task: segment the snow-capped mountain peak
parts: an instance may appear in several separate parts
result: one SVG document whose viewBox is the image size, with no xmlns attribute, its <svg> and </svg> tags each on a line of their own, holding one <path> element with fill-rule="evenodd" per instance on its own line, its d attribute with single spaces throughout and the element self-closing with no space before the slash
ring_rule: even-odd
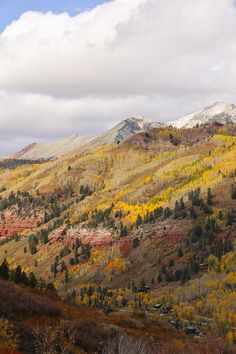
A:
<svg viewBox="0 0 236 354">
<path fill-rule="evenodd" d="M 114 127 L 117 131 L 118 132 L 126 131 L 129 132 L 129 137 L 133 134 L 143 131 L 146 131 L 156 127 L 159 127 L 163 124 L 154 122 L 147 118 L 140 115 L 133 115 L 133 116 L 124 120 Z"/>
<path fill-rule="evenodd" d="M 144 132 L 156 127 L 165 126 L 161 123 L 157 123 L 150 120 L 142 116 L 138 115 L 134 115 L 122 121 L 116 125 L 112 128 L 97 136 L 87 145 L 95 147 L 96 146 L 102 146 L 102 145 L 115 143 L 119 141 L 125 141 L 131 137 L 131 136 L 140 132 Z"/>
<path fill-rule="evenodd" d="M 213 104 L 206 107 L 202 110 L 192 114 L 187 115 L 176 120 L 170 122 L 167 124 L 177 128 L 192 128 L 201 125 L 209 124 L 213 123 L 228 124 L 236 123 L 236 105 L 223 102 L 217 102 Z"/>
</svg>

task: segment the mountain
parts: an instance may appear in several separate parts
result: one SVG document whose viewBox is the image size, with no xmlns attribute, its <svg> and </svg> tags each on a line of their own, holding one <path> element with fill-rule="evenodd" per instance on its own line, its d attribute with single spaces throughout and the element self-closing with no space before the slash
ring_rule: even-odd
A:
<svg viewBox="0 0 236 354">
<path fill-rule="evenodd" d="M 84 137 L 78 137 L 77 135 L 73 135 L 63 140 L 45 144 L 33 143 L 29 145 L 25 148 L 20 151 L 15 153 L 10 156 L 10 158 L 18 159 L 33 160 L 51 160 L 57 158 L 66 154 L 78 148 L 88 142 L 92 138 Z"/>
<path fill-rule="evenodd" d="M 208 106 L 200 111 L 185 116 L 167 123 L 154 122 L 140 115 L 135 115 L 122 121 L 110 129 L 94 137 L 78 137 L 77 135 L 73 135 L 63 140 L 44 144 L 37 143 L 33 143 L 21 150 L 8 156 L 8 158 L 26 160 L 53 160 L 63 156 L 69 153 L 87 151 L 93 149 L 93 148 L 125 141 L 137 133 L 146 132 L 154 128 L 163 128 L 166 126 L 171 126 L 179 129 L 182 128 L 192 128 L 198 126 L 215 123 L 218 123 L 223 125 L 227 124 L 236 123 L 236 105 L 222 102 L 217 102 L 212 105 Z"/>
<path fill-rule="evenodd" d="M 14 165 L 9 168 L 7 163 L 0 167 L 0 261 L 6 259 L 9 269 L 8 276 L 20 286 L 22 282 L 27 283 L 26 274 L 32 280 L 32 271 L 39 282 L 37 290 L 47 291 L 47 284 L 53 283 L 61 298 L 84 308 L 90 308 L 90 312 L 74 313 L 77 318 L 90 316 L 96 320 L 94 309 L 106 312 L 116 311 L 107 317 L 100 312 L 98 321 L 108 319 L 110 325 L 126 328 L 131 334 L 135 332 L 141 336 L 148 334 L 156 341 L 164 339 L 157 324 L 171 325 L 178 338 L 188 331 L 199 338 L 189 344 L 197 346 L 196 351 L 191 347 L 183 350 L 176 341 L 174 347 L 160 352 L 167 353 L 234 353 L 221 346 L 233 345 L 236 323 L 235 313 L 236 221 L 236 125 L 232 124 L 222 126 L 210 125 L 187 129 L 176 129 L 172 127 L 158 127 L 133 135 L 122 144 L 109 144 L 105 147 L 98 145 L 87 153 L 78 153 L 87 145 L 54 160 Z M 16 300 L 28 307 L 28 301 L 14 296 L 15 292 L 6 285 L 0 294 L 0 309 L 10 321 L 15 321 L 11 314 L 20 313 L 20 309 L 14 305 Z M 134 131 L 133 124 L 143 130 L 147 128 L 135 116 L 131 121 L 121 124 L 97 143 L 101 145 L 109 139 L 113 141 L 126 132 Z M 81 333 L 81 338 L 90 341 L 103 326 L 92 326 L 88 323 L 90 338 Z M 6 264 L 0 267 L 0 278 L 6 279 Z M 65 310 L 72 316 L 74 311 L 65 304 Z M 30 291 L 29 296 L 36 300 L 37 293 Z M 73 328 L 73 322 L 65 321 L 67 328 Z M 173 335 L 168 330 L 165 345 Z M 33 317 L 43 321 L 39 311 Z M 207 348 L 211 343 L 218 351 Z M 55 321 L 49 325 L 55 329 Z M 215 338 L 223 342 L 215 344 Z M 62 327 L 62 332 L 67 333 L 66 328 Z M 96 346 L 90 352 L 98 351 Z M 118 351 L 103 352 L 112 354 Z M 31 322 L 34 330 L 35 320 Z M 85 324 L 78 327 L 85 329 Z M 103 342 L 99 335 L 98 342 Z"/>
<path fill-rule="evenodd" d="M 206 107 L 202 110 L 192 114 L 187 115 L 176 120 L 171 121 L 167 124 L 177 128 L 191 128 L 202 125 L 214 123 L 218 123 L 223 125 L 227 124 L 236 123 L 236 105 L 222 102 L 217 102 L 212 105 Z"/>
<path fill-rule="evenodd" d="M 63 140 L 46 144 L 33 143 L 28 146 L 20 151 L 15 153 L 10 156 L 10 158 L 18 159 L 33 160 L 52 160 L 58 158 L 78 149 L 81 151 L 88 150 L 92 148 L 109 144 L 117 143 L 119 141 L 125 141 L 135 134 L 139 132 L 147 131 L 153 128 L 163 126 L 163 124 L 153 122 L 141 116 L 136 115 L 130 118 L 124 120 L 112 128 L 103 133 L 98 135 L 94 137 L 78 137 L 77 135 L 73 135 Z"/>
<path fill-rule="evenodd" d="M 105 145 L 107 144 L 111 144 L 128 140 L 129 138 L 138 133 L 143 132 L 150 131 L 148 130 L 155 128 L 162 127 L 165 125 L 161 123 L 153 122 L 148 119 L 138 115 L 128 118 L 117 124 L 117 125 L 103 133 L 90 140 L 88 143 L 83 146 L 83 150 Z"/>
</svg>

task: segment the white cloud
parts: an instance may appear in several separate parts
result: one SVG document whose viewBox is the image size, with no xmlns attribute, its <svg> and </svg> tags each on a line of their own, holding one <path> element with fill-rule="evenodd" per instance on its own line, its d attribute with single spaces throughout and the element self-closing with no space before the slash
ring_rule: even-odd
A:
<svg viewBox="0 0 236 354">
<path fill-rule="evenodd" d="M 102 130 L 116 121 L 134 113 L 143 114 L 157 120 L 166 120 L 199 108 L 215 100 L 224 100 L 236 102 L 236 11 L 233 0 L 145 0 L 115 0 L 71 17 L 67 13 L 61 14 L 27 12 L 5 29 L 0 35 L 0 141 L 6 137 L 28 141 L 31 136 L 35 139 L 54 138 L 74 133 L 91 134 Z M 12 148 L 18 145 L 13 142 Z"/>
</svg>

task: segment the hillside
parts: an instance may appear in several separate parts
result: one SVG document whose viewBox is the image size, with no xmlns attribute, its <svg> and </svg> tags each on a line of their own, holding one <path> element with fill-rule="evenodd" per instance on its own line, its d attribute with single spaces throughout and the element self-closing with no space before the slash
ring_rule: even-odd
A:
<svg viewBox="0 0 236 354">
<path fill-rule="evenodd" d="M 0 306 L 1 314 L 8 319 L 0 318 L 0 353 L 4 354 L 65 353 L 85 354 L 92 353 L 115 354 L 117 345 L 119 345 L 121 352 L 135 353 L 138 348 L 149 354 L 166 354 L 174 350 L 176 354 L 188 353 L 191 347 L 191 353 L 196 354 L 213 352 L 221 354 L 220 349 L 227 348 L 220 338 L 214 338 L 214 343 L 218 344 L 219 350 L 214 351 L 213 338 L 203 339 L 198 343 L 177 330 L 169 324 L 155 316 L 147 319 L 140 310 L 133 313 L 118 312 L 107 315 L 97 311 L 91 310 L 83 306 L 76 306 L 72 303 L 66 303 L 60 300 L 56 296 L 39 289 L 34 289 L 8 281 L 0 280 Z"/>
<path fill-rule="evenodd" d="M 227 340 L 229 350 L 233 351 L 236 325 L 235 310 L 235 290 L 236 186 L 236 126 L 231 124 L 222 126 L 214 123 L 189 129 L 177 129 L 170 127 L 157 127 L 131 136 L 118 144 L 97 145 L 88 150 L 71 152 L 55 160 L 39 163 L 30 162 L 10 168 L 3 166 L 0 171 L 0 211 L 1 215 L 0 230 L 1 235 L 0 260 L 6 258 L 11 270 L 20 265 L 27 274 L 33 272 L 38 279 L 53 283 L 62 298 L 106 312 L 117 310 L 127 313 L 149 309 L 151 318 L 156 316 L 165 323 L 170 321 L 181 337 L 191 324 L 200 329 L 203 335 L 197 345 L 200 354 L 204 352 L 200 342 L 211 338 L 212 332 Z M 153 314 L 153 305 L 161 303 L 160 309 Z"/>
</svg>

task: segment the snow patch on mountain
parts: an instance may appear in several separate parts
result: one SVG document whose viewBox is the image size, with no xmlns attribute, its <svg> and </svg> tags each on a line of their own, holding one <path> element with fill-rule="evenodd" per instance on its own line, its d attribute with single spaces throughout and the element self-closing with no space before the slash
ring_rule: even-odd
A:
<svg viewBox="0 0 236 354">
<path fill-rule="evenodd" d="M 223 125 L 228 124 L 236 124 L 236 105 L 223 102 L 217 102 L 212 105 L 208 106 L 202 110 L 192 114 L 187 115 L 176 120 L 174 120 L 168 123 L 167 124 L 177 128 L 191 128 L 202 125 L 215 123 L 219 123 Z"/>
</svg>

